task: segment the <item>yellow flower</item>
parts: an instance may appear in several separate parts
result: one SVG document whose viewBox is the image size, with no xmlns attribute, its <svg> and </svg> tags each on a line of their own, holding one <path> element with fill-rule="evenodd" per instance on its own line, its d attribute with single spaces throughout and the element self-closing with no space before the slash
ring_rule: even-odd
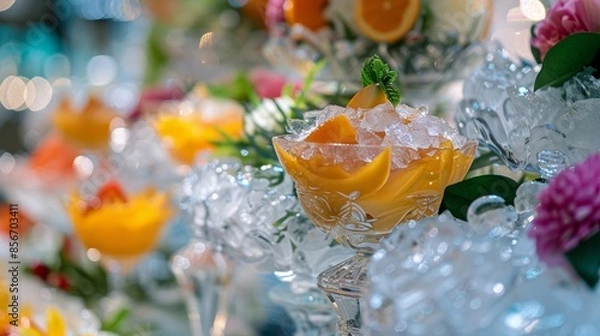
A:
<svg viewBox="0 0 600 336">
<path fill-rule="evenodd" d="M 240 138 L 243 133 L 243 112 L 238 105 L 223 104 L 213 107 L 219 110 L 209 112 L 203 111 L 184 115 L 165 113 L 159 115 L 154 121 L 154 127 L 159 136 L 161 137 L 175 159 L 186 164 L 191 164 L 199 152 L 203 150 L 210 150 L 214 147 L 213 143 L 223 139 L 223 134 L 235 139 Z M 208 110 L 212 107 L 204 107 Z"/>
<path fill-rule="evenodd" d="M 80 196 L 76 194 L 72 197 L 67 206 L 67 210 L 72 220 L 75 233 L 86 247 L 97 249 L 102 255 L 121 260 L 134 258 L 142 255 L 152 250 L 158 242 L 162 229 L 167 222 L 173 212 L 168 195 L 151 189 L 126 197 L 117 183 L 109 182 L 101 188 L 94 200 L 82 201 Z M 94 201 L 100 203 L 94 207 Z"/>
<path fill-rule="evenodd" d="M 93 96 L 82 110 L 78 111 L 68 102 L 64 99 L 51 118 L 54 126 L 62 135 L 65 139 L 82 148 L 91 149 L 100 149 L 105 148 L 108 144 L 110 136 L 110 124 L 117 115 L 115 111 L 107 107 Z"/>
<path fill-rule="evenodd" d="M 11 316 L 8 308 L 11 301 L 12 294 L 7 290 L 0 291 L 0 305 L 2 308 L 0 319 L 0 334 L 12 334 L 9 330 L 18 330 L 18 335 L 23 336 L 67 336 L 67 327 L 64 319 L 59 311 L 54 308 L 48 308 L 46 311 L 46 320 L 45 331 L 40 330 L 40 326 L 36 325 L 32 320 L 34 312 L 31 306 L 24 303 L 20 310 L 18 324 L 18 328 L 10 322 L 16 320 Z M 8 288 L 6 281 L 1 278 L 0 283 L 3 288 Z"/>
<path fill-rule="evenodd" d="M 48 308 L 46 311 L 46 324 L 45 331 L 39 329 L 41 328 L 37 326 L 27 317 L 23 318 L 22 323 L 18 330 L 20 336 L 67 336 L 67 326 L 64 318 L 58 310 L 54 308 Z"/>
</svg>

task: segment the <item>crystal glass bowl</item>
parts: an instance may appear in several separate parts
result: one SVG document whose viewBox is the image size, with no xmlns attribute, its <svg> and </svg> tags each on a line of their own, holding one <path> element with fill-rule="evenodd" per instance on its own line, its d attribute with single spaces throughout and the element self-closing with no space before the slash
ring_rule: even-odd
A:
<svg viewBox="0 0 600 336">
<path fill-rule="evenodd" d="M 439 148 L 423 149 L 415 150 L 407 147 L 389 146 L 334 144 L 312 143 L 294 140 L 281 136 L 273 139 L 277 153 L 285 169 L 295 182 L 300 202 L 309 217 L 316 226 L 329 233 L 342 244 L 358 251 L 368 252 L 397 225 L 403 222 L 435 214 L 438 210 L 446 186 L 462 180 L 471 164 L 476 148 L 476 142 L 468 142 L 461 148 L 455 149 L 450 145 L 443 145 Z"/>
<path fill-rule="evenodd" d="M 299 201 L 307 215 L 316 226 L 332 235 L 338 242 L 357 251 L 355 256 L 321 273 L 317 279 L 318 285 L 326 294 L 338 313 L 338 335 L 361 335 L 361 315 L 362 297 L 368 286 L 366 271 L 367 263 L 379 241 L 387 236 L 398 224 L 436 214 L 439 208 L 445 187 L 463 179 L 472 163 L 477 147 L 476 141 L 468 141 L 456 149 L 450 140 L 441 142 L 436 148 L 418 149 L 395 145 L 374 145 L 313 143 L 282 136 L 272 139 L 280 162 L 295 183 Z"/>
</svg>

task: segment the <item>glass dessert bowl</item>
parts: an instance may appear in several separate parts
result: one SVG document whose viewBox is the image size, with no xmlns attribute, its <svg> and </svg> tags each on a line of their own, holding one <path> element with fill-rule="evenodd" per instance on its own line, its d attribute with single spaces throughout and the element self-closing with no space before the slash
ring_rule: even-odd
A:
<svg viewBox="0 0 600 336">
<path fill-rule="evenodd" d="M 366 273 L 367 263 L 379 241 L 390 233 L 397 225 L 437 213 L 440 205 L 445 187 L 463 179 L 472 163 L 476 150 L 476 143 L 461 136 L 443 120 L 429 115 L 424 108 L 415 109 L 402 105 L 395 107 L 388 102 L 371 109 L 357 109 L 332 106 L 320 111 L 308 113 L 316 121 L 316 125 L 300 134 L 274 137 L 273 143 L 281 164 L 295 182 L 298 198 L 307 215 L 316 226 L 332 235 L 338 242 L 355 250 L 355 256 L 321 273 L 318 278 L 318 285 L 333 303 L 340 318 L 338 329 L 339 335 L 361 335 L 360 311 L 362 294 L 368 285 Z"/>
</svg>

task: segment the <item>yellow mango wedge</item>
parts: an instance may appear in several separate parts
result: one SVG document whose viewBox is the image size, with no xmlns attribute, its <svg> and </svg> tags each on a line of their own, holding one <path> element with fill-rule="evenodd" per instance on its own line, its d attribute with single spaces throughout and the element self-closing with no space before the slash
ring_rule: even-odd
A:
<svg viewBox="0 0 600 336">
<path fill-rule="evenodd" d="M 367 195 L 378 191 L 384 186 L 388 179 L 390 173 L 391 163 L 391 152 L 390 148 L 386 148 L 371 161 L 353 173 L 341 172 L 343 169 L 338 165 L 334 165 L 328 168 L 328 177 L 324 177 L 321 172 L 325 167 L 319 167 L 315 164 L 315 160 L 319 160 L 319 154 L 313 155 L 310 159 L 306 160 L 295 156 L 286 151 L 276 140 L 274 146 L 281 162 L 286 170 L 297 183 L 301 187 L 309 187 L 314 188 L 323 192 L 336 192 L 344 194 L 349 194 L 353 192 L 357 192 L 361 195 Z M 340 172 L 337 176 L 331 172 L 339 169 Z"/>
<path fill-rule="evenodd" d="M 340 114 L 326 121 L 315 130 L 309 134 L 305 140 L 307 142 L 322 143 L 356 144 L 357 133 L 351 123 L 350 119 L 345 114 Z"/>
<path fill-rule="evenodd" d="M 350 101 L 347 105 L 347 107 L 357 109 L 368 109 L 373 108 L 384 103 L 388 102 L 387 96 L 383 90 L 376 84 L 370 84 L 357 92 Z"/>
</svg>

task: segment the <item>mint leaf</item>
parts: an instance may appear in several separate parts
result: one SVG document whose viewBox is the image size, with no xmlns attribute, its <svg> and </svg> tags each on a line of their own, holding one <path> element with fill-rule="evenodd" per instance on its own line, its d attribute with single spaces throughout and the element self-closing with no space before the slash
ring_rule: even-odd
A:
<svg viewBox="0 0 600 336">
<path fill-rule="evenodd" d="M 388 99 L 395 107 L 400 101 L 400 93 L 396 85 L 397 73 L 390 68 L 388 64 L 381 59 L 378 55 L 373 55 L 364 62 L 361 72 L 360 79 L 363 87 L 373 84 L 377 84 L 385 92 Z"/>
</svg>

